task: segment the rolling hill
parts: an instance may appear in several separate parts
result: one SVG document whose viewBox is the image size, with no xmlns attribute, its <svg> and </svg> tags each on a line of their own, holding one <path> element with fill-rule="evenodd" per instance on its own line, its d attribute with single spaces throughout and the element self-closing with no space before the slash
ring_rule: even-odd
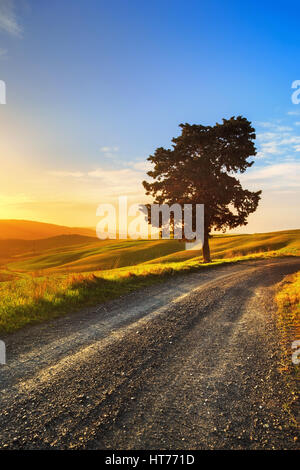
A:
<svg viewBox="0 0 300 470">
<path fill-rule="evenodd" d="M 61 235 L 79 235 L 92 237 L 96 237 L 95 230 L 88 228 L 76 228 L 46 223 L 24 220 L 4 219 L 0 221 L 0 239 L 38 240 L 39 239 L 48 238 Z"/>
<path fill-rule="evenodd" d="M 226 264 L 261 258 L 270 258 L 289 255 L 300 255 L 300 230 L 245 235 L 214 235 L 210 241 L 213 263 L 204 264 L 200 251 L 185 251 L 183 243 L 177 240 L 108 240 L 102 241 L 96 238 L 77 234 L 65 234 L 36 240 L 0 240 L 0 292 L 1 298 L 0 331 L 12 331 L 28 324 L 43 321 L 77 309 L 83 306 L 94 305 L 162 280 L 167 276 L 210 268 Z"/>
<path fill-rule="evenodd" d="M 197 257 L 201 261 L 201 253 L 197 251 L 185 251 L 183 242 L 176 240 L 108 240 L 102 241 L 96 238 L 73 235 L 61 235 L 51 238 L 32 241 L 0 240 L 0 266 L 10 272 L 21 273 L 42 271 L 49 274 L 54 272 L 67 273 L 87 272 L 113 269 L 145 263 L 150 264 L 163 264 L 181 262 Z M 273 251 L 280 254 L 299 254 L 300 244 L 300 230 L 292 230 L 279 232 L 245 235 L 222 235 L 212 236 L 210 243 L 213 260 L 219 260 L 246 256 L 250 254 L 264 253 Z"/>
</svg>

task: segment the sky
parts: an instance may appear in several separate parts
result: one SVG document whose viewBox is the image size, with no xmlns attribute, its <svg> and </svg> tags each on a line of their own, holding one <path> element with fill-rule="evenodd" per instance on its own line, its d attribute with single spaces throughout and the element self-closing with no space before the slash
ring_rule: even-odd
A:
<svg viewBox="0 0 300 470">
<path fill-rule="evenodd" d="M 0 218 L 34 220 L 72 226 L 97 226 L 96 208 L 99 204 L 114 201 L 119 196 L 128 195 L 129 201 L 142 203 L 147 200 L 141 183 L 149 167 L 145 159 L 159 147 L 170 147 L 172 137 L 179 135 L 179 123 L 212 125 L 232 116 L 244 115 L 253 123 L 257 134 L 256 144 L 258 152 L 253 167 L 240 177 L 243 186 L 251 190 L 263 189 L 262 200 L 256 213 L 250 216 L 248 225 L 236 231 L 248 233 L 300 228 L 300 104 L 292 103 L 292 83 L 300 78 L 299 61 L 300 50 L 299 3 L 291 1 L 200 1 L 154 0 L 150 2 L 131 0 L 0 0 L 0 78 L 6 85 L 6 104 L 0 104 Z"/>
</svg>

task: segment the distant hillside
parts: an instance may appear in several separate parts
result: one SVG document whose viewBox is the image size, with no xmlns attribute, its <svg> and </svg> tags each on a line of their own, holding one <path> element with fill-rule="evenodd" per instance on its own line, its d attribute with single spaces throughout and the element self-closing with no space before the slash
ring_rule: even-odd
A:
<svg viewBox="0 0 300 470">
<path fill-rule="evenodd" d="M 0 240 L 8 239 L 35 240 L 53 237 L 63 235 L 79 235 L 91 237 L 96 237 L 95 230 L 87 228 L 76 228 L 45 223 L 25 220 L 0 220 Z"/>
<path fill-rule="evenodd" d="M 47 238 L 31 240 L 11 239 L 0 239 L 0 259 L 4 257 L 20 254 L 20 253 L 25 254 L 30 253 L 32 256 L 36 253 L 42 252 L 46 250 L 53 249 L 58 249 L 63 247 L 67 247 L 81 245 L 93 244 L 97 243 L 101 243 L 101 240 L 81 235 L 58 235 L 58 236 Z"/>
<path fill-rule="evenodd" d="M 20 248 L 9 256 L 9 244 L 3 248 L 2 264 L 11 272 L 31 272 L 43 270 L 49 272 L 85 272 L 112 269 L 144 263 L 161 264 L 182 262 L 197 257 L 201 259 L 201 251 L 184 251 L 184 244 L 177 240 L 107 240 L 103 241 L 93 238 L 70 236 L 27 243 L 22 254 Z M 272 252 L 283 255 L 300 255 L 300 230 L 287 231 L 247 235 L 221 236 L 213 237 L 210 242 L 213 260 L 247 256 L 253 254 Z M 0 242 L 0 256 L 1 254 L 1 240 Z M 18 248 L 14 244 L 12 249 Z"/>
</svg>

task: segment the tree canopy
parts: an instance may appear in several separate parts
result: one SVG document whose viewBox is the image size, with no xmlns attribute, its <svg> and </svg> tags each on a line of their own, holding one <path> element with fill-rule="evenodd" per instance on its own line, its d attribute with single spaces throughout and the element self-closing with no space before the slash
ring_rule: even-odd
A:
<svg viewBox="0 0 300 470">
<path fill-rule="evenodd" d="M 172 139 L 172 149 L 166 149 L 162 147 L 157 148 L 154 154 L 147 158 L 154 166 L 152 170 L 147 173 L 153 180 L 152 182 L 142 181 L 147 195 L 153 196 L 155 204 L 204 204 L 204 236 L 203 255 L 205 261 L 210 261 L 209 242 L 209 235 L 212 230 L 221 230 L 232 229 L 242 225 L 246 225 L 248 216 L 256 210 L 261 196 L 261 191 L 253 192 L 243 188 L 240 182 L 235 175 L 244 172 L 253 165 L 254 161 L 248 161 L 249 157 L 257 155 L 254 143 L 256 137 L 255 130 L 246 118 L 240 116 L 223 119 L 222 123 L 211 126 L 180 124 L 181 135 Z"/>
</svg>

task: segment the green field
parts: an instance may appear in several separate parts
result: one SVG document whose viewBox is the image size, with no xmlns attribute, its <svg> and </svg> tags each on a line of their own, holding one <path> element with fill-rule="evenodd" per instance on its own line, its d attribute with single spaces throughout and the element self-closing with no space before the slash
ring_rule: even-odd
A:
<svg viewBox="0 0 300 470">
<path fill-rule="evenodd" d="M 200 256 L 196 251 L 185 251 L 183 242 L 176 240 L 111 240 L 101 241 L 95 238 L 80 236 L 66 236 L 62 235 L 43 240 L 27 241 L 15 243 L 8 254 L 7 242 L 0 241 L 0 252 L 5 253 L 0 256 L 1 268 L 11 273 L 20 273 L 37 272 L 42 273 L 67 272 L 86 272 L 113 269 L 147 262 L 158 263 L 180 262 Z M 274 251 L 284 254 L 297 254 L 299 248 L 300 230 L 295 230 L 288 231 L 247 235 L 235 235 L 213 236 L 210 243 L 213 259 L 221 259 L 247 255 L 255 253 L 262 253 Z"/>
<path fill-rule="evenodd" d="M 101 241 L 95 238 L 82 235 L 65 234 L 42 239 L 30 240 L 0 240 L 0 293 L 1 297 L 0 324 L 0 331 L 9 332 L 28 324 L 42 321 L 78 309 L 83 306 L 90 305 L 108 300 L 177 273 L 209 268 L 224 263 L 241 261 L 250 258 L 300 255 L 300 229 L 287 231 L 248 235 L 223 235 L 213 236 L 210 240 L 213 262 L 208 265 L 203 263 L 200 251 L 184 251 L 184 244 L 176 240 L 113 240 Z"/>
</svg>

